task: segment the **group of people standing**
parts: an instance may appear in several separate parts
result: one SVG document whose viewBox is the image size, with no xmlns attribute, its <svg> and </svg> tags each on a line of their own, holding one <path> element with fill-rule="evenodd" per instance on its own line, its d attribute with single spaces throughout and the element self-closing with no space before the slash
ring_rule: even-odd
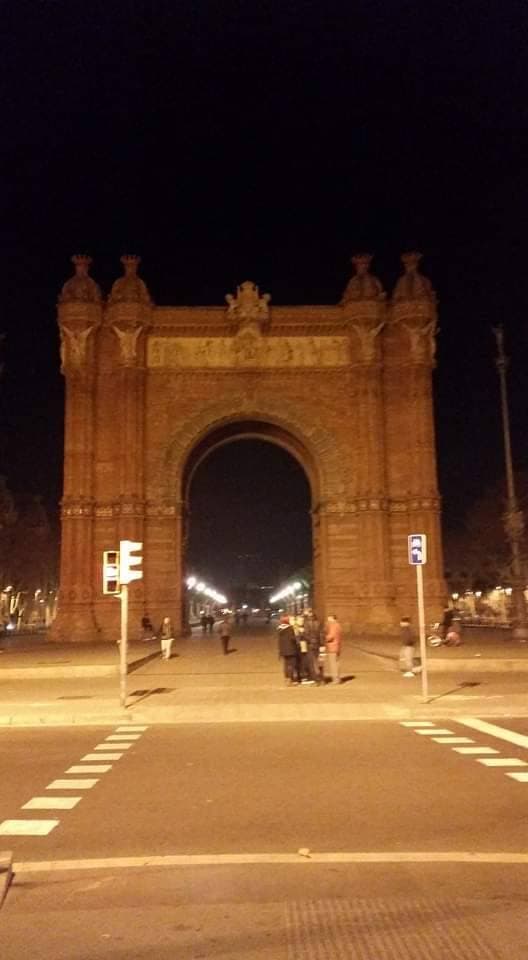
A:
<svg viewBox="0 0 528 960">
<path fill-rule="evenodd" d="M 340 684 L 339 661 L 342 645 L 342 628 L 335 616 L 329 616 L 325 624 L 321 623 L 311 609 L 300 615 L 291 616 L 284 614 L 281 618 L 277 629 L 279 658 L 282 658 L 286 684 L 290 686 L 302 684 L 315 684 L 320 685 L 325 683 L 325 662 L 328 667 L 332 683 Z"/>
</svg>

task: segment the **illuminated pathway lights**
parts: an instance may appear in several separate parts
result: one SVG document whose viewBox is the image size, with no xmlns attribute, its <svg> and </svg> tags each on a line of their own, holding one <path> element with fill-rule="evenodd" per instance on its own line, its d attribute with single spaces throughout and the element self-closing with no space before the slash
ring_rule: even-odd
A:
<svg viewBox="0 0 528 960">
<path fill-rule="evenodd" d="M 222 604 L 227 604 L 227 599 L 224 595 L 209 587 L 205 583 L 194 576 L 189 576 L 186 581 L 187 588 L 205 596 L 217 603 Z"/>
</svg>

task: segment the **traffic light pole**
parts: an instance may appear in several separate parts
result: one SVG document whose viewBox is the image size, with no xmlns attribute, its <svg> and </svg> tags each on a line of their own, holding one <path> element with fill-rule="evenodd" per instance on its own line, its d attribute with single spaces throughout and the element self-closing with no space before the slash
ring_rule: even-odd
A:
<svg viewBox="0 0 528 960">
<path fill-rule="evenodd" d="M 417 590 L 419 632 L 421 664 L 422 702 L 428 702 L 428 684 L 427 661 L 426 636 L 425 625 L 424 602 L 423 579 L 423 569 L 421 564 L 416 566 Z"/>
<path fill-rule="evenodd" d="M 120 599 L 121 626 L 120 639 L 120 704 L 123 709 L 126 705 L 127 690 L 126 689 L 127 676 L 128 616 L 128 584 L 121 584 Z"/>
</svg>

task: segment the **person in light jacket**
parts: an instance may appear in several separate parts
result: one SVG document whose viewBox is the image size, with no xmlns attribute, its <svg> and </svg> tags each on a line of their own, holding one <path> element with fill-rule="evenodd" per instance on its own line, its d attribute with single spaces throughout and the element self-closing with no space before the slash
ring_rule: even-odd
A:
<svg viewBox="0 0 528 960">
<path fill-rule="evenodd" d="M 167 616 L 163 618 L 159 633 L 159 637 L 161 646 L 161 657 L 167 660 L 171 658 L 171 650 L 174 637 L 173 636 L 173 630 L 170 617 Z"/>
<path fill-rule="evenodd" d="M 339 659 L 342 647 L 342 627 L 334 614 L 327 617 L 327 623 L 325 635 L 326 652 L 332 683 L 340 684 L 339 663 Z"/>
</svg>

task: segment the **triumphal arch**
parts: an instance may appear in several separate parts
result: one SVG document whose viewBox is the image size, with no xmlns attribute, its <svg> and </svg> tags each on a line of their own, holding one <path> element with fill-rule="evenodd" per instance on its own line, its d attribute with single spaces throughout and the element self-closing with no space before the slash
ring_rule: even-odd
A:
<svg viewBox="0 0 528 960">
<path fill-rule="evenodd" d="M 415 572 L 408 562 L 407 536 L 418 531 L 428 535 L 429 557 L 424 576 L 427 608 L 432 617 L 445 599 L 435 452 L 432 389 L 437 311 L 431 282 L 419 272 L 419 254 L 403 255 L 403 273 L 390 297 L 370 270 L 370 255 L 353 256 L 354 272 L 338 304 L 278 306 L 252 282 L 246 280 L 217 307 L 156 306 L 138 273 L 139 257 L 122 256 L 124 275 L 116 280 L 106 300 L 89 273 L 90 257 L 74 256 L 75 275 L 64 284 L 58 303 L 62 366 L 66 384 L 65 460 L 62 523 L 60 606 L 53 633 L 58 640 L 117 639 L 119 609 L 115 598 L 102 595 L 102 554 L 123 539 L 144 541 L 144 579 L 130 587 L 130 620 L 135 630 L 145 610 L 157 623 L 165 613 L 183 625 L 185 561 L 189 492 L 193 471 L 212 449 L 240 437 L 260 437 L 282 446 L 302 464 L 311 489 L 315 605 L 321 616 L 333 612 L 349 630 L 393 630 L 401 615 L 416 611 Z"/>
</svg>

